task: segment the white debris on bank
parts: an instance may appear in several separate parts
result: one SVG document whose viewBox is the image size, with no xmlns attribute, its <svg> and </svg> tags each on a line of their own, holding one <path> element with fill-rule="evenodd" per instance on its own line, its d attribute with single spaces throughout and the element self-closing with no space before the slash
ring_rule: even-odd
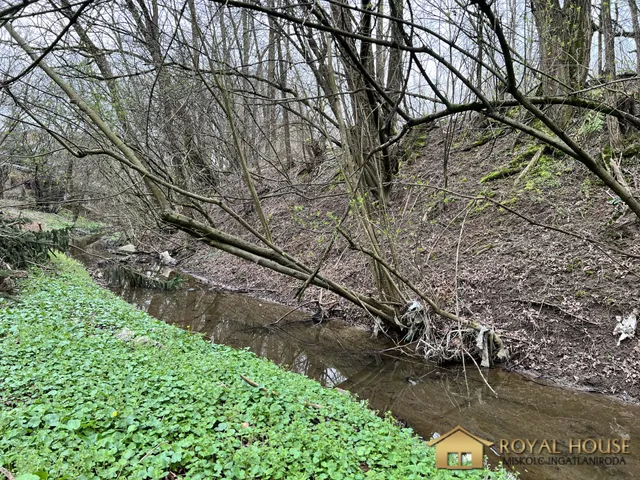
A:
<svg viewBox="0 0 640 480">
<path fill-rule="evenodd" d="M 162 264 L 163 265 L 167 266 L 171 266 L 176 265 L 177 261 L 172 257 L 171 256 L 168 251 L 163 251 L 165 252 L 160 253 L 160 260 Z"/>
<path fill-rule="evenodd" d="M 430 338 L 430 325 L 424 308 L 422 304 L 416 300 L 413 300 L 406 306 L 406 310 L 399 320 L 396 317 L 396 323 L 407 331 L 405 338 L 411 341 L 420 336 Z"/>
<path fill-rule="evenodd" d="M 637 317 L 640 312 L 636 307 L 629 315 L 623 318 L 620 316 L 616 316 L 617 323 L 613 331 L 613 335 L 620 335 L 617 344 L 618 347 L 623 340 L 634 337 L 636 331 L 637 321 Z"/>
<path fill-rule="evenodd" d="M 491 365 L 490 361 L 489 342 L 489 334 L 490 330 L 487 326 L 482 326 L 478 332 L 476 339 L 476 348 L 480 351 L 481 355 L 481 366 L 488 369 Z"/>
<path fill-rule="evenodd" d="M 129 244 L 122 246 L 117 249 L 117 253 L 120 254 L 124 255 L 135 254 L 137 251 L 136 247 L 132 244 Z"/>
</svg>

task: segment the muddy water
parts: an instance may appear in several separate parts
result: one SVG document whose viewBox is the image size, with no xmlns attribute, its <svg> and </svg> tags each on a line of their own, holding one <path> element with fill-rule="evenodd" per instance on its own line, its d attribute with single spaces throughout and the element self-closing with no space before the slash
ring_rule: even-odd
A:
<svg viewBox="0 0 640 480">
<path fill-rule="evenodd" d="M 640 407 L 626 404 L 603 396 L 546 386 L 498 369 L 484 372 L 491 389 L 472 366 L 465 374 L 461 368 L 450 369 L 394 357 L 383 351 L 391 346 L 370 338 L 367 332 L 333 321 L 320 325 L 313 325 L 308 314 L 296 312 L 282 318 L 289 308 L 240 295 L 213 292 L 204 286 L 190 282 L 179 291 L 170 293 L 139 289 L 120 289 L 117 293 L 157 318 L 203 335 L 211 341 L 237 347 L 248 347 L 257 354 L 317 380 L 325 385 L 349 390 L 368 400 L 372 407 L 381 411 L 390 411 L 426 439 L 434 432 L 443 433 L 459 424 L 479 436 L 498 443 L 500 439 L 557 440 L 557 450 L 567 451 L 569 439 L 630 438 L 630 454 L 624 456 L 626 465 L 552 465 L 515 467 L 523 479 L 640 479 Z M 495 465 L 500 459 L 492 453 L 489 461 Z"/>
</svg>

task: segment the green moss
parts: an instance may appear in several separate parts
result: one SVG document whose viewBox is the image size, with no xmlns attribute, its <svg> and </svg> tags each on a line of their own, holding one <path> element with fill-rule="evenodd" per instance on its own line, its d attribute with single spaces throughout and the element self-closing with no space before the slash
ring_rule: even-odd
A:
<svg viewBox="0 0 640 480">
<path fill-rule="evenodd" d="M 600 160 L 601 160 L 603 164 L 608 162 L 612 157 L 613 155 L 613 151 L 611 146 L 608 142 L 603 148 L 603 149 L 600 155 Z"/>
<path fill-rule="evenodd" d="M 413 143 L 413 148 L 422 148 L 426 146 L 427 142 L 427 136 L 426 134 L 422 134 L 417 137 Z"/>
<path fill-rule="evenodd" d="M 557 158 L 552 155 L 546 154 L 542 154 L 538 159 L 535 165 L 531 169 L 527 171 L 526 180 L 524 187 L 524 191 L 534 191 L 540 193 L 545 189 L 557 187 L 561 185 L 560 178 L 566 173 L 573 171 L 573 164 L 568 164 L 561 158 Z"/>
<path fill-rule="evenodd" d="M 504 133 L 504 128 L 490 128 L 482 132 L 477 132 L 475 141 L 468 146 L 467 149 L 471 149 L 476 148 L 483 145 L 496 138 Z"/>
<path fill-rule="evenodd" d="M 634 157 L 640 155 L 640 134 L 636 134 L 626 137 L 625 139 L 623 151 L 622 153 L 623 157 Z"/>
<path fill-rule="evenodd" d="M 511 107 L 505 112 L 505 116 L 508 118 L 514 119 L 520 117 L 521 107 Z"/>
<path fill-rule="evenodd" d="M 542 193 L 540 189 L 537 186 L 536 182 L 533 180 L 529 180 L 525 183 L 524 190 L 529 191 L 534 191 L 538 193 Z"/>
<path fill-rule="evenodd" d="M 39 478 L 73 479 L 88 478 L 159 479 L 177 476 L 191 479 L 302 478 L 453 478 L 456 473 L 436 472 L 434 451 L 409 429 L 401 429 L 391 417 L 380 418 L 361 401 L 281 368 L 246 351 L 209 343 L 202 338 L 159 321 L 95 285 L 81 265 L 60 255 L 52 261 L 56 273 L 34 270 L 22 285 L 20 303 L 12 308 L 0 303 L 0 376 L 3 380 L 0 399 L 0 464 L 16 476 L 40 473 Z M 463 473 L 466 479 L 487 479 L 488 470 Z M 241 378 L 241 374 L 258 384 L 257 388 Z M 504 470 L 491 478 L 505 478 Z"/>
<path fill-rule="evenodd" d="M 483 196 L 488 198 L 492 198 L 496 196 L 496 192 L 494 191 L 490 188 L 486 188 L 479 192 L 480 197 L 481 196 Z"/>
<path fill-rule="evenodd" d="M 557 178 L 563 174 L 563 165 L 552 157 L 543 154 L 539 159 L 535 167 L 529 172 L 529 176 L 534 178 L 534 183 L 543 186 L 559 186 L 559 182 Z"/>
<path fill-rule="evenodd" d="M 578 258 L 574 258 L 567 266 L 566 270 L 568 271 L 566 272 L 571 272 L 577 269 L 580 269 L 582 265 L 582 260 Z"/>
<path fill-rule="evenodd" d="M 512 159 L 511 164 L 516 165 L 522 165 L 522 163 L 531 159 L 540 148 L 540 145 L 536 144 L 529 144 L 518 150 Z"/>
<path fill-rule="evenodd" d="M 500 167 L 481 178 L 480 183 L 484 183 L 498 179 L 512 176 L 522 171 L 526 167 L 527 163 L 535 153 L 539 150 L 540 146 L 534 144 L 525 146 L 516 153 L 508 164 L 500 166 Z"/>
<path fill-rule="evenodd" d="M 491 206 L 493 206 L 491 202 L 485 201 L 487 202 L 478 202 L 476 206 L 470 213 L 471 215 L 478 214 L 479 214 Z"/>
<path fill-rule="evenodd" d="M 403 151 L 400 162 L 411 164 L 419 156 L 423 149 L 427 146 L 430 132 L 430 126 L 420 126 L 411 130 L 404 140 L 402 145 Z"/>
<path fill-rule="evenodd" d="M 555 135 L 541 120 L 536 118 L 531 123 L 531 127 L 545 134 L 550 136 L 555 137 Z"/>
<path fill-rule="evenodd" d="M 516 166 L 506 165 L 499 168 L 482 177 L 479 183 L 484 183 L 495 180 L 511 176 L 516 174 L 522 171 L 524 167 L 520 166 Z"/>
</svg>

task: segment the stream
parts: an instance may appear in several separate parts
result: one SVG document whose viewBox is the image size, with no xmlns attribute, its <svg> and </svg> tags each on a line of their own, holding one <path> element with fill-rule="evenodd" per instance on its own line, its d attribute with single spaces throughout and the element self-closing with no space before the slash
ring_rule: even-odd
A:
<svg viewBox="0 0 640 480">
<path fill-rule="evenodd" d="M 446 368 L 392 355 L 387 350 L 393 346 L 380 339 L 371 339 L 370 332 L 350 326 L 339 320 L 328 320 L 319 325 L 312 324 L 309 313 L 297 311 L 282 318 L 291 308 L 243 295 L 219 292 L 193 279 L 187 279 L 179 290 L 167 291 L 122 287 L 112 289 L 120 296 L 158 319 L 202 335 L 213 342 L 250 350 L 290 370 L 310 377 L 329 387 L 340 387 L 368 400 L 371 407 L 382 412 L 391 411 L 396 418 L 427 440 L 436 432 L 442 434 L 459 424 L 479 437 L 493 441 L 497 450 L 500 439 L 557 440 L 557 450 L 568 451 L 570 439 L 627 439 L 631 450 L 627 455 L 599 455 L 624 459 L 624 464 L 612 465 L 576 464 L 514 465 L 522 479 L 640 479 L 640 448 L 636 442 L 640 435 L 640 406 L 625 403 L 606 396 L 544 385 L 498 368 L 484 371 L 484 380 L 473 364 L 467 364 L 466 372 L 461 368 Z M 488 450 L 490 464 L 496 465 L 501 458 Z M 545 450 L 542 457 L 565 457 L 569 455 L 547 455 Z"/>
</svg>

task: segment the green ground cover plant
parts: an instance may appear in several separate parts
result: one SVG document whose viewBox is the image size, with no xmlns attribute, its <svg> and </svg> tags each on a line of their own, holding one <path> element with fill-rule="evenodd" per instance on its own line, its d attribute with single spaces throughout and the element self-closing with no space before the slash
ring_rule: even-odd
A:
<svg viewBox="0 0 640 480">
<path fill-rule="evenodd" d="M 434 469 L 434 452 L 409 429 L 400 429 L 391 417 L 380 418 L 361 401 L 281 368 L 246 351 L 213 344 L 193 334 L 154 319 L 95 284 L 81 265 L 60 254 L 44 269 L 35 270 L 22 282 L 19 302 L 0 302 L 0 464 L 19 479 L 216 479 L 285 479 L 397 479 L 504 478 L 506 473 L 483 470 L 452 472 Z"/>
<path fill-rule="evenodd" d="M 11 217 L 19 217 L 30 222 L 41 224 L 42 228 L 46 230 L 53 230 L 71 228 L 79 232 L 91 233 L 99 231 L 105 227 L 103 223 L 91 220 L 81 216 L 74 220 L 74 216 L 71 211 L 64 209 L 57 213 L 50 213 L 13 206 L 7 201 L 0 200 L 0 207 Z"/>
</svg>

